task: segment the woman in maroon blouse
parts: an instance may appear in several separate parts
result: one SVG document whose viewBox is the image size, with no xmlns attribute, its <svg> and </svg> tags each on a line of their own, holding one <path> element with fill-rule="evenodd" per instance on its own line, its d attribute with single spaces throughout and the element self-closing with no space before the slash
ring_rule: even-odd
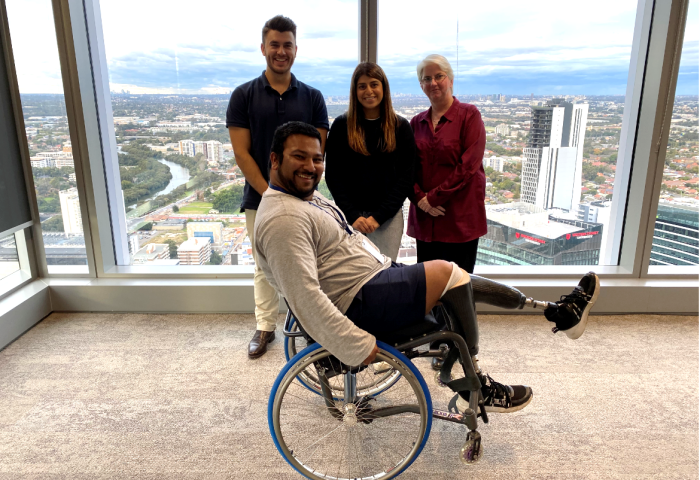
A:
<svg viewBox="0 0 700 480">
<path fill-rule="evenodd" d="M 430 101 L 431 107 L 413 118 L 410 123 L 414 133 L 419 156 L 419 163 L 409 216 L 407 233 L 417 240 L 417 262 L 441 259 L 454 262 L 469 273 L 473 273 L 479 238 L 487 232 L 485 205 L 485 174 L 482 164 L 486 138 L 484 125 L 478 110 L 474 105 L 459 102 L 452 94 L 454 74 L 448 60 L 440 55 L 428 55 L 417 67 L 418 78 L 422 89 Z"/>
</svg>

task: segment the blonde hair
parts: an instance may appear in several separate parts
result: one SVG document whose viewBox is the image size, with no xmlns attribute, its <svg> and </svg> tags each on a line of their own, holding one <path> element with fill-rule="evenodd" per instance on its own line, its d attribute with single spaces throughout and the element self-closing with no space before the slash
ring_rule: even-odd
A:
<svg viewBox="0 0 700 480">
<path fill-rule="evenodd" d="M 365 75 L 378 80 L 382 83 L 383 91 L 383 99 L 380 108 L 381 113 L 380 119 L 383 135 L 381 150 L 385 152 L 393 152 L 396 148 L 396 138 L 395 131 L 397 123 L 397 118 L 392 105 L 388 79 L 380 66 L 370 62 L 359 63 L 353 74 L 350 91 L 350 98 L 347 119 L 348 141 L 350 147 L 355 151 L 368 157 L 369 153 L 366 144 L 364 130 L 359 120 L 364 117 L 364 112 L 359 102 L 357 94 L 357 84 L 360 78 Z"/>
<path fill-rule="evenodd" d="M 452 68 L 448 60 L 444 56 L 437 54 L 432 54 L 425 57 L 417 66 L 417 74 L 419 82 L 421 82 L 423 76 L 423 72 L 426 67 L 430 64 L 434 64 L 438 66 L 442 71 L 446 73 L 450 81 L 454 81 L 454 73 Z"/>
</svg>

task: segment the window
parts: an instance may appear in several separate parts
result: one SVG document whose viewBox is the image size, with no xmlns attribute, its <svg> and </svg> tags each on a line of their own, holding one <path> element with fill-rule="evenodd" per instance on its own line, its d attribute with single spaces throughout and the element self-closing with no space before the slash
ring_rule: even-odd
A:
<svg viewBox="0 0 700 480">
<path fill-rule="evenodd" d="M 658 207 L 655 218 L 655 223 L 649 262 L 651 272 L 661 272 L 665 270 L 656 266 L 698 266 L 699 239 L 698 234 L 699 229 L 698 174 L 698 32 L 698 0 L 691 0 L 689 5 L 672 116 Z"/>
<path fill-rule="evenodd" d="M 111 205 L 112 214 L 126 216 L 126 229 L 113 229 L 115 244 L 128 246 L 117 249 L 117 265 L 165 266 L 186 265 L 249 265 L 253 262 L 243 214 L 239 212 L 244 179 L 236 165 L 225 120 L 226 109 L 232 89 L 260 75 L 265 68 L 265 60 L 260 51 L 261 31 L 265 21 L 278 14 L 286 15 L 296 22 L 298 52 L 292 71 L 298 79 L 322 91 L 331 117 L 343 112 L 348 104 L 337 97 L 347 96 L 348 82 L 357 60 L 357 2 L 340 0 L 295 2 L 292 8 L 288 2 L 272 1 L 254 5 L 241 2 L 208 2 L 207 8 L 193 9 L 190 2 L 171 2 L 166 9 L 155 3 L 127 0 L 119 2 L 101 2 L 102 26 L 111 93 L 111 107 L 120 176 L 107 187 L 121 190 L 123 204 Z"/>
<path fill-rule="evenodd" d="M 0 239 L 0 281 L 11 274 L 20 270 L 20 266 L 17 248 L 15 241 L 15 235 L 11 234 Z"/>
<path fill-rule="evenodd" d="M 431 15 L 424 2 L 406 1 L 399 10 L 390 2 L 379 2 L 378 58 L 391 83 L 392 100 L 398 113 L 409 119 L 431 106 L 419 85 L 415 67 L 427 54 L 440 53 L 448 59 L 454 72 L 454 94 L 459 101 L 474 104 L 480 111 L 488 134 L 483 163 L 486 174 L 486 206 L 489 231 L 480 241 L 476 265 L 599 265 L 603 260 L 610 219 L 634 30 L 637 7 L 637 0 L 606 2 L 599 0 L 569 10 L 554 2 L 532 3 L 513 1 L 501 2 L 496 10 L 488 3 L 441 2 L 440 14 Z M 400 256 L 404 263 L 416 254 L 414 241 L 405 235 Z M 408 43 L 406 32 L 413 32 Z"/>
<path fill-rule="evenodd" d="M 42 228 L 45 253 L 49 273 L 87 273 L 88 269 L 82 216 L 64 97 L 51 0 L 7 0 L 7 9 L 18 82 L 36 195 Z"/>
</svg>

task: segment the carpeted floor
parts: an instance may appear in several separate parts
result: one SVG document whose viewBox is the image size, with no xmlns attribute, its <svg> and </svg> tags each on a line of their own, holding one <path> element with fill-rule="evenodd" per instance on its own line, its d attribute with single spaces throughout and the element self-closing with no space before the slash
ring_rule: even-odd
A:
<svg viewBox="0 0 700 480">
<path fill-rule="evenodd" d="M 252 315 L 57 314 L 53 314 L 0 353 L 0 479 L 105 479 L 110 478 L 169 479 L 273 479 L 300 478 L 278 455 L 267 428 L 267 402 L 271 385 L 284 363 L 281 334 L 265 357 L 251 362 L 245 354 L 254 324 Z M 479 428 L 484 440 L 484 458 L 471 468 L 460 463 L 456 454 L 464 441 L 464 429 L 457 425 L 436 421 L 426 448 L 401 479 L 687 479 L 698 478 L 698 317 L 664 316 L 609 316 L 592 318 L 585 334 L 577 341 L 549 333 L 549 324 L 537 316 L 482 316 L 481 321 L 481 366 L 500 382 L 532 385 L 536 397 L 525 410 L 511 414 L 492 414 L 490 423 Z M 445 408 L 451 395 L 436 386 L 426 359 L 415 360 L 424 373 L 436 408 Z"/>
</svg>

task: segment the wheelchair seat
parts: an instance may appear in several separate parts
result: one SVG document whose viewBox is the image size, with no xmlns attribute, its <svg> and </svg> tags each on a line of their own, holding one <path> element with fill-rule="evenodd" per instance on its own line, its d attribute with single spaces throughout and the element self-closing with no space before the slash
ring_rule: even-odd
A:
<svg viewBox="0 0 700 480">
<path fill-rule="evenodd" d="M 445 325 L 439 321 L 430 312 L 421 320 L 415 323 L 402 328 L 399 330 L 391 332 L 386 332 L 376 335 L 377 340 L 396 346 L 410 341 L 427 334 L 441 330 Z"/>
</svg>

